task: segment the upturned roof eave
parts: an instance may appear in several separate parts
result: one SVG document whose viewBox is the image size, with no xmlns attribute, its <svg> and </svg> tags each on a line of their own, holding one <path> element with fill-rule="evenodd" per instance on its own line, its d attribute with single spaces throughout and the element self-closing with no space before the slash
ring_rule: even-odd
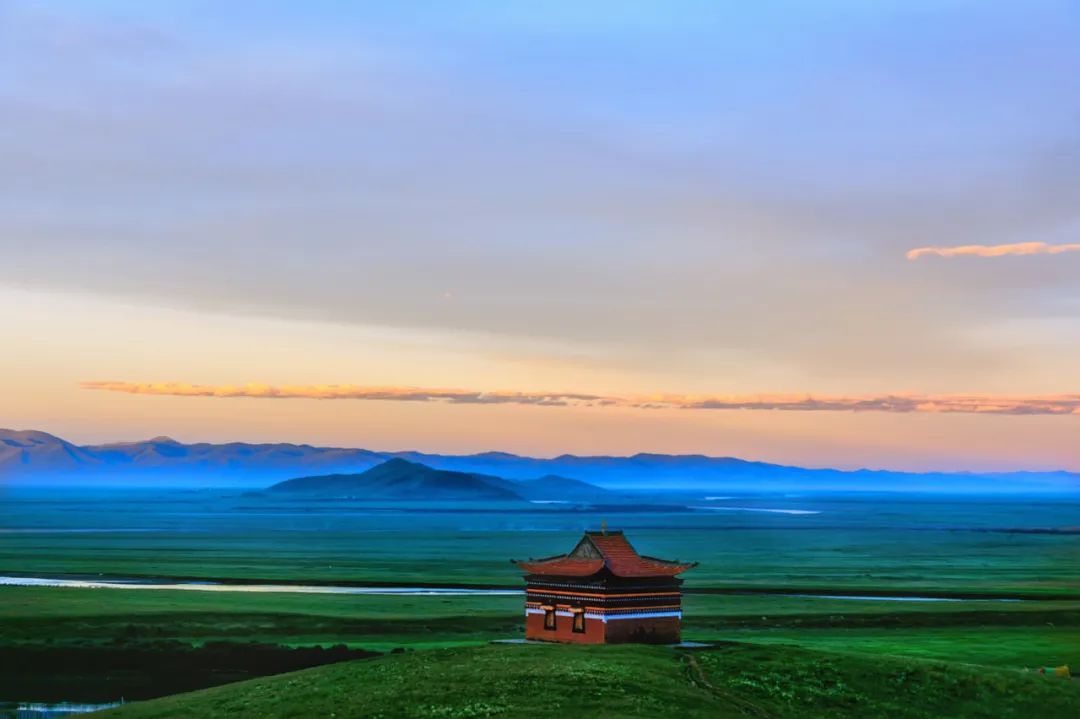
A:
<svg viewBox="0 0 1080 719">
<path fill-rule="evenodd" d="M 543 576 L 563 576 L 579 578 L 598 574 L 606 570 L 611 576 L 628 579 L 636 579 L 674 577 L 697 566 L 698 562 L 679 562 L 639 554 L 620 531 L 600 532 L 586 531 L 572 552 L 540 559 L 510 560 L 528 574 Z M 593 557 L 574 556 L 586 541 L 599 556 Z M 611 542 L 595 540 L 611 536 L 617 548 L 624 548 L 629 552 L 614 552 L 615 547 L 608 546 Z"/>
</svg>

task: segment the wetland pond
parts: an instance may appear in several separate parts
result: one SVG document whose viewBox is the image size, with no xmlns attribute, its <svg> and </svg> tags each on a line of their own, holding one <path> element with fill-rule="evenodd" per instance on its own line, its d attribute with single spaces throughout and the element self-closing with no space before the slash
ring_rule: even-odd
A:
<svg viewBox="0 0 1080 719">
<path fill-rule="evenodd" d="M 124 702 L 116 702 L 100 704 L 68 703 L 0 702 L 0 719 L 56 719 L 108 709 L 121 706 Z"/>
</svg>

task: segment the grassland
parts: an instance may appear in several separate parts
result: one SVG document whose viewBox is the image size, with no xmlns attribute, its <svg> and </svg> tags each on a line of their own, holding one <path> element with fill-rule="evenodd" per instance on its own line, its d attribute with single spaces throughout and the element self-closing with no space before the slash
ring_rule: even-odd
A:
<svg viewBox="0 0 1080 719">
<path fill-rule="evenodd" d="M 130 645 L 142 642 L 179 641 L 196 645 L 217 641 L 274 643 L 286 646 L 345 646 L 373 651 L 449 647 L 522 636 L 520 596 L 415 597 L 221 593 L 0 587 L 0 646 L 109 646 L 120 640 Z M 1080 667 L 1080 602 L 1038 601 L 1009 603 L 985 601 L 929 603 L 845 600 L 761 595 L 689 595 L 685 602 L 684 636 L 702 641 L 730 640 L 763 643 L 780 643 L 881 655 L 901 655 L 1013 668 L 1069 663 Z"/>
<path fill-rule="evenodd" d="M 521 633 L 521 597 L 410 597 L 274 594 L 208 594 L 180 591 L 149 591 L 0 587 L 0 643 L 11 645 L 104 645 L 122 639 L 127 642 L 177 640 L 197 644 L 213 641 L 267 642 L 293 646 L 345 644 L 353 647 L 385 652 L 400 647 L 425 648 L 483 642 Z"/>
<path fill-rule="evenodd" d="M 412 597 L 222 593 L 179 591 L 0 587 L 0 660 L 6 664 L 0 679 L 0 695 L 11 699 L 109 701 L 122 697 L 144 699 L 344 658 L 340 650 L 391 652 L 407 649 L 419 655 L 446 649 L 484 646 L 489 640 L 522 637 L 520 596 Z M 840 650 L 870 666 L 904 657 L 941 660 L 967 671 L 1025 671 L 1041 665 L 1080 664 L 1080 603 L 1038 601 L 1018 603 L 982 602 L 917 603 L 823 599 L 805 597 L 689 595 L 686 600 L 685 636 L 699 641 L 752 643 L 771 657 L 790 656 L 796 648 Z M 290 655 L 290 648 L 341 647 L 322 655 Z M 634 708 L 617 702 L 609 717 Z"/>
<path fill-rule="evenodd" d="M 1037 502 L 1020 511 L 1007 504 L 792 500 L 783 506 L 811 507 L 818 515 L 665 514 L 609 516 L 647 554 L 702 561 L 688 577 L 683 636 L 728 648 L 683 659 L 649 649 L 609 654 L 507 654 L 481 649 L 491 640 L 522 636 L 521 596 L 390 596 L 0 587 L 0 654 L 16 665 L 0 679 L 0 699 L 40 699 L 26 693 L 32 667 L 19 667 L 18 657 L 76 668 L 51 680 L 49 698 L 81 700 L 144 696 L 215 684 L 343 656 L 340 651 L 408 652 L 376 661 L 389 674 L 422 661 L 433 681 L 483 683 L 469 673 L 452 678 L 443 664 L 476 654 L 479 670 L 510 672 L 514 696 L 539 696 L 539 684 L 570 679 L 530 663 L 533 656 L 565 657 L 585 688 L 604 682 L 624 688 L 604 697 L 605 716 L 642 715 L 651 701 L 626 684 L 636 672 L 660 672 L 671 703 L 702 702 L 716 717 L 750 709 L 731 698 L 749 696 L 776 717 L 801 702 L 817 702 L 823 716 L 846 716 L 843 701 L 873 701 L 884 712 L 885 693 L 914 675 L 939 697 L 917 707 L 928 716 L 957 702 L 990 701 L 983 715 L 967 704 L 944 716 L 1009 716 L 998 709 L 1028 705 L 999 698 L 1007 691 L 1042 692 L 1020 671 L 1043 665 L 1080 665 L 1080 550 L 1073 536 L 1006 532 L 1022 514 L 1029 526 L 1074 524 L 1075 505 Z M 0 574 L 172 577 L 332 584 L 469 585 L 520 587 L 520 578 L 506 559 L 563 552 L 595 518 L 555 512 L 503 514 L 482 508 L 465 511 L 251 504 L 248 499 L 193 493 L 151 502 L 143 493 L 126 504 L 94 495 L 9 501 L 0 531 Z M 731 589 L 1020 597 L 1029 601 L 896 602 L 847 600 L 773 594 L 716 594 Z M 495 716 L 506 701 L 483 690 L 473 698 L 415 705 L 414 716 Z M 198 675 L 200 684 L 178 686 L 126 667 L 136 660 Z M 320 685 L 317 691 L 348 707 L 350 692 L 370 691 L 359 684 L 349 690 Z M 231 671 L 203 672 L 210 658 L 228 656 Z M 293 655 L 289 649 L 337 646 L 334 654 Z M 220 689 L 226 703 L 263 706 Z M 269 699 L 286 685 L 255 684 Z M 372 710 L 396 715 L 391 697 Z M 282 698 L 281 711 L 310 714 Z M 892 666 L 885 674 L 857 667 Z M 112 693 L 85 695 L 87 686 Z"/>
<path fill-rule="evenodd" d="M 948 717 L 1032 717 L 1074 719 L 1080 709 L 1080 684 L 1016 672 L 898 658 L 867 659 L 860 655 L 814 652 L 796 648 L 729 644 L 706 651 L 684 652 L 655 647 L 490 646 L 413 652 L 374 660 L 339 664 L 126 706 L 100 715 L 117 719 L 163 719 L 177 717 L 306 717 L 310 716 L 447 718 L 498 717 L 688 717 L 826 718 L 887 716 L 909 719 Z"/>
<path fill-rule="evenodd" d="M 241 534 L 245 524 L 227 533 L 103 533 L 6 536 L 0 544 L 0 569 L 7 573 L 93 575 L 340 584 L 456 585 L 461 586 L 518 587 L 521 580 L 507 560 L 558 553 L 575 543 L 580 531 L 555 532 L 541 536 L 513 532 L 440 530 L 370 534 L 254 529 L 251 534 Z M 1071 596 L 1080 599 L 1080 548 L 1075 536 L 1013 535 L 883 530 L 872 534 L 826 528 L 784 528 L 770 534 L 755 528 L 644 531 L 633 537 L 650 554 L 702 562 L 688 578 L 695 588 L 767 590 L 915 593 L 1016 597 Z"/>
<path fill-rule="evenodd" d="M 0 540 L 0 573 L 75 574 L 341 584 L 463 585 L 517 587 L 521 580 L 507 560 L 565 552 L 586 528 L 598 526 L 600 518 L 589 513 L 492 507 L 388 506 L 357 503 L 287 503 L 212 493 L 47 496 L 0 493 L 4 516 Z M 1076 524 L 1076 502 L 945 500 L 944 499 L 739 498 L 727 504 L 779 507 L 818 514 L 793 515 L 731 512 L 666 512 L 606 514 L 609 525 L 625 529 L 645 554 L 701 562 L 687 580 L 693 588 L 863 592 L 975 594 L 1030 597 L 1071 596 L 1080 599 L 1080 546 L 1075 535 L 1033 534 L 1013 531 Z"/>
</svg>

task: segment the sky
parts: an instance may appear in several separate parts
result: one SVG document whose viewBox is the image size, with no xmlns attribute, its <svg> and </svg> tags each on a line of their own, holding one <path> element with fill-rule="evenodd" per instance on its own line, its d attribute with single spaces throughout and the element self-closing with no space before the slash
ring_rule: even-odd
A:
<svg viewBox="0 0 1080 719">
<path fill-rule="evenodd" d="M 501 450 L 532 454 L 703 453 L 815 466 L 994 470 L 1080 468 L 1080 10 L 1075 2 L 532 2 L 37 2 L 0 0 L 0 410 L 0 427 L 46 430 L 81 443 L 170 435 L 184 441 L 273 441 L 451 452 Z"/>
</svg>

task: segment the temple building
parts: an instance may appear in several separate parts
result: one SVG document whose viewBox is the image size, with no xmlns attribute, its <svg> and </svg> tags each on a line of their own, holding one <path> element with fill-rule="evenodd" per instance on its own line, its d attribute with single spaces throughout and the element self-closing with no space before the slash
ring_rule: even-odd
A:
<svg viewBox="0 0 1080 719">
<path fill-rule="evenodd" d="M 634 642 L 667 644 L 680 642 L 681 633 L 681 580 L 676 576 L 698 564 L 664 560 L 639 555 L 620 531 L 587 531 L 570 553 L 537 560 L 512 560 L 526 575 L 526 639 L 545 641 L 594 644 Z"/>
</svg>

